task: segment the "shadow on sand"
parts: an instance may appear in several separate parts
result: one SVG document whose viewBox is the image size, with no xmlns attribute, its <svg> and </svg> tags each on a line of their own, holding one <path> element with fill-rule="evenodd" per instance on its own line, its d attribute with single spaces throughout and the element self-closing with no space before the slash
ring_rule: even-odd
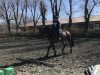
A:
<svg viewBox="0 0 100 75">
<path fill-rule="evenodd" d="M 41 57 L 34 59 L 30 59 L 16 58 L 16 60 L 22 61 L 18 63 L 14 63 L 9 65 L 4 66 L 0 66 L 0 68 L 5 68 L 11 66 L 16 67 L 17 66 L 21 66 L 27 64 L 32 64 L 41 65 L 39 66 L 43 65 L 49 67 L 54 67 L 55 65 L 55 64 L 48 62 L 44 62 L 44 60 L 52 59 L 53 58 L 58 57 L 63 55 L 61 54 L 57 54 L 59 55 L 46 57 L 44 56 L 45 57 Z M 65 55 L 69 53 L 64 53 L 66 54 L 62 54 Z"/>
</svg>

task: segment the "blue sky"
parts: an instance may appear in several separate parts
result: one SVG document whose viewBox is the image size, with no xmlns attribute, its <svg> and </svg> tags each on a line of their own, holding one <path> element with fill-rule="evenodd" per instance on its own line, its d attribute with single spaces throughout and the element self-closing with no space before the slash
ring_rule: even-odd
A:
<svg viewBox="0 0 100 75">
<path fill-rule="evenodd" d="M 73 17 L 77 17 L 84 16 L 84 9 L 80 8 L 82 7 L 80 6 L 82 1 L 80 0 L 73 0 Z M 69 12 L 69 4 L 68 0 L 61 0 L 63 1 L 62 4 L 61 10 L 62 9 L 60 14 L 60 18 L 68 18 L 68 15 L 66 15 L 66 11 Z M 49 0 L 45 0 L 46 4 L 48 9 L 47 16 L 48 19 L 52 19 L 52 16 L 50 6 Z M 91 15 L 100 15 L 100 4 L 96 6 L 93 11 Z M 92 5 L 92 4 L 91 3 L 91 5 Z"/>
<path fill-rule="evenodd" d="M 82 8 L 80 7 L 80 2 L 83 2 L 79 0 L 72 0 L 75 1 L 75 2 L 73 2 L 73 10 L 74 12 L 73 12 L 73 17 L 80 17 L 80 16 L 84 16 L 84 12 L 82 11 Z M 60 18 L 64 19 L 63 18 L 68 18 L 68 15 L 66 15 L 66 11 L 69 12 L 69 3 L 68 3 L 68 0 L 62 0 L 63 2 L 62 2 L 61 13 L 60 13 Z M 51 20 L 52 19 L 52 11 L 51 11 L 51 6 L 50 6 L 50 3 L 49 0 L 44 0 L 46 4 L 46 6 L 48 11 L 47 11 L 46 17 L 48 20 Z M 92 12 L 92 15 L 100 15 L 100 5 L 98 5 L 94 8 L 94 11 Z M 28 15 L 30 15 L 31 16 L 31 14 L 30 11 L 28 10 Z M 0 20 L 0 22 L 2 22 L 2 20 Z M 76 1 L 77 1 L 77 2 Z M 79 1 L 79 2 L 78 1 Z M 76 2 L 76 3 L 75 2 Z M 38 10 L 39 11 L 39 10 Z"/>
</svg>

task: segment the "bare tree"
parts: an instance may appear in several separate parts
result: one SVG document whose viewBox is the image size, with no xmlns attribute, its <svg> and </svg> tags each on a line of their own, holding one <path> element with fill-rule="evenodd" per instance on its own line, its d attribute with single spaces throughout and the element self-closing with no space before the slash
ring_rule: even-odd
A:
<svg viewBox="0 0 100 75">
<path fill-rule="evenodd" d="M 76 14 L 79 10 L 80 9 L 76 7 L 78 7 L 80 3 L 79 4 L 79 0 L 64 0 L 63 3 L 63 12 L 64 10 L 67 17 L 68 15 L 69 19 L 69 25 L 68 23 L 67 28 L 70 32 L 71 31 L 72 23 L 72 19 L 75 13 Z M 68 4 L 67 5 L 67 3 L 68 3 Z"/>
<path fill-rule="evenodd" d="M 53 20 L 56 18 L 58 19 L 59 17 L 60 10 L 62 2 L 62 0 L 60 0 L 59 4 L 58 5 L 58 0 L 50 0 L 52 12 Z"/>
<path fill-rule="evenodd" d="M 40 14 L 41 13 L 37 12 L 39 4 L 39 0 L 34 0 L 30 1 L 30 4 L 29 9 L 31 13 L 32 17 L 33 25 L 34 23 L 33 33 L 35 33 L 35 29 L 38 22 L 40 18 Z"/>
<path fill-rule="evenodd" d="M 27 12 L 28 4 L 28 0 L 24 0 L 23 4 L 24 2 L 24 11 L 22 11 L 26 13 L 23 14 L 23 23 L 25 28 L 25 32 L 27 29 L 26 29 L 27 17 Z"/>
<path fill-rule="evenodd" d="M 40 11 L 41 13 L 43 26 L 45 26 L 46 15 L 47 9 L 45 4 L 44 1 L 41 1 L 40 4 Z"/>
<path fill-rule="evenodd" d="M 85 4 L 84 2 L 84 14 L 85 24 L 84 31 L 87 35 L 88 31 L 88 28 L 90 19 L 91 13 L 92 15 L 93 10 L 98 3 L 98 1 L 94 0 L 84 0 Z"/>
<path fill-rule="evenodd" d="M 21 14 L 20 12 L 19 23 L 18 21 L 19 25 L 21 25 L 23 18 L 24 14 L 25 6 L 23 3 L 23 1 L 21 1 L 20 4 L 20 10 Z"/>
<path fill-rule="evenodd" d="M 11 7 L 14 19 L 16 26 L 16 31 L 18 34 L 19 28 L 20 24 L 21 26 L 22 20 L 25 27 L 26 27 L 26 20 L 27 16 L 26 13 L 28 12 L 25 12 L 25 8 L 27 11 L 26 7 L 28 6 L 25 6 L 25 2 L 21 0 L 15 0 L 17 1 L 13 0 L 12 1 Z M 24 21 L 25 21 L 25 22 L 24 23 Z M 25 28 L 25 29 L 26 29 L 27 28 Z"/>
<path fill-rule="evenodd" d="M 14 1 L 16 0 L 12 1 L 11 7 L 13 12 L 13 16 L 15 21 L 16 27 L 16 31 L 18 34 L 19 24 L 19 6 L 20 0 L 18 0 Z"/>
<path fill-rule="evenodd" d="M 12 15 L 10 9 L 10 1 L 8 1 L 4 0 L 4 2 L 3 0 L 0 6 L 0 10 L 1 9 L 3 13 L 2 14 L 0 17 L 7 22 L 7 26 L 9 34 L 11 33 L 10 21 L 12 20 Z"/>
</svg>

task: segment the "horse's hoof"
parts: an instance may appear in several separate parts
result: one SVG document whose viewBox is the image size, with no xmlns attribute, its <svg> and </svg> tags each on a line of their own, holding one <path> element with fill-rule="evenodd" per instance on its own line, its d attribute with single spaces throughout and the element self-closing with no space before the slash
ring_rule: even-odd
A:
<svg viewBox="0 0 100 75">
<path fill-rule="evenodd" d="M 48 58 L 48 55 L 44 56 Z"/>
<path fill-rule="evenodd" d="M 72 51 L 69 53 L 72 54 Z"/>
<path fill-rule="evenodd" d="M 54 54 L 54 56 L 57 56 L 57 54 Z"/>
</svg>

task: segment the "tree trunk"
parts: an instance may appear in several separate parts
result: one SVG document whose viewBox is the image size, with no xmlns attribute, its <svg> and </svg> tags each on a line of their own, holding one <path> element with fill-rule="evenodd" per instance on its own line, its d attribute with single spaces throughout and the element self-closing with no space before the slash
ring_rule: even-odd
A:
<svg viewBox="0 0 100 75">
<path fill-rule="evenodd" d="M 68 29 L 69 31 L 72 25 L 72 18 L 70 14 L 69 18 L 69 22 Z"/>
<path fill-rule="evenodd" d="M 18 34 L 19 33 L 18 30 L 18 28 L 19 30 L 18 25 L 16 25 L 16 33 Z"/>
<path fill-rule="evenodd" d="M 7 23 L 8 27 L 7 25 L 9 34 L 10 36 L 11 32 L 10 22 L 11 21 L 7 20 Z"/>
<path fill-rule="evenodd" d="M 36 23 L 34 22 L 33 32 L 33 36 L 35 33 Z"/>
<path fill-rule="evenodd" d="M 88 32 L 89 22 L 89 18 L 85 19 L 85 21 L 84 32 L 85 36 L 88 37 Z"/>
<path fill-rule="evenodd" d="M 69 0 L 70 8 L 70 10 L 69 21 L 68 29 L 69 31 L 72 25 L 72 0 Z"/>
<path fill-rule="evenodd" d="M 45 19 L 46 21 L 45 16 L 44 14 L 42 17 L 42 23 L 44 27 L 45 25 Z"/>
</svg>

